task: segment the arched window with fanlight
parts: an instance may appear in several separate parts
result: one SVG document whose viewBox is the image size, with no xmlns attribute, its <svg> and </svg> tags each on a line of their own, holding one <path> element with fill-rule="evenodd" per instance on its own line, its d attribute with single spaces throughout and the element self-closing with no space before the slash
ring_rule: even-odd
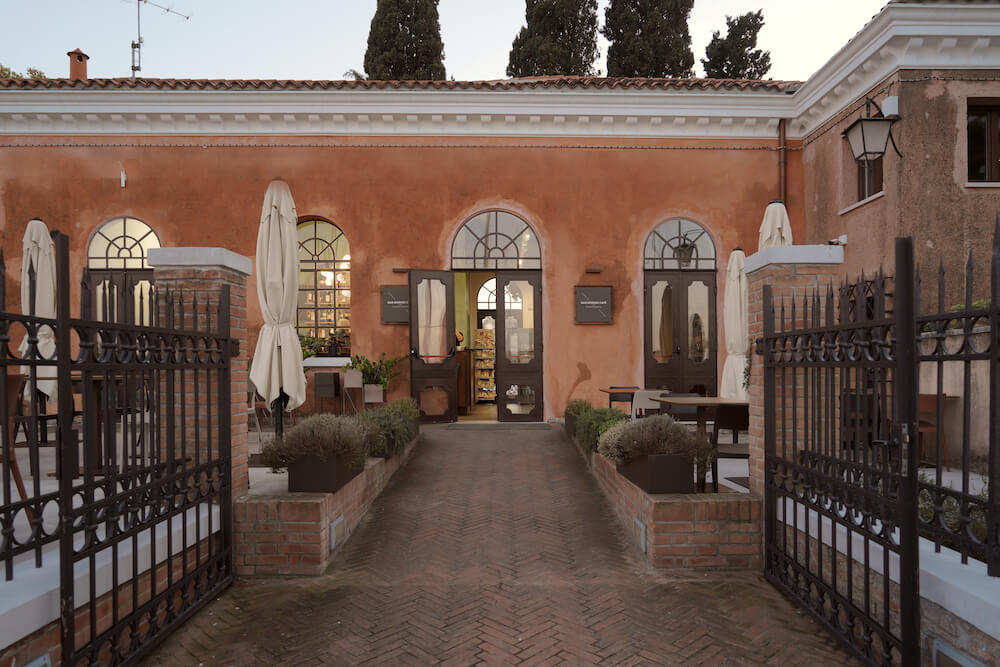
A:
<svg viewBox="0 0 1000 667">
<path fill-rule="evenodd" d="M 681 217 L 660 222 L 648 235 L 643 250 L 645 299 L 644 312 L 645 382 L 647 387 L 669 389 L 676 392 L 694 392 L 709 395 L 716 394 L 717 344 L 716 313 L 717 288 L 715 244 L 707 229 L 697 222 Z"/>
<path fill-rule="evenodd" d="M 297 332 L 302 335 L 325 340 L 325 347 L 336 353 L 349 355 L 351 330 L 350 315 L 351 279 L 351 258 L 348 240 L 341 230 L 331 222 L 319 218 L 302 220 L 297 227 L 299 247 L 300 274 L 297 319 Z"/>
<path fill-rule="evenodd" d="M 139 219 L 123 216 L 105 222 L 95 231 L 88 244 L 86 281 L 90 287 L 89 313 L 83 314 L 103 321 L 151 324 L 150 303 L 153 276 L 153 269 L 147 264 L 148 250 L 161 247 L 159 237 L 148 224 Z M 131 299 L 125 298 L 128 293 L 133 295 Z"/>
</svg>

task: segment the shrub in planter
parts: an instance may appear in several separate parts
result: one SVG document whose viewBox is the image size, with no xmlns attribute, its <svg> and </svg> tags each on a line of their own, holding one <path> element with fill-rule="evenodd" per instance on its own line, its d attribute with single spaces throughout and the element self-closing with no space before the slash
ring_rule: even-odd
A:
<svg viewBox="0 0 1000 667">
<path fill-rule="evenodd" d="M 365 448 L 368 456 L 388 458 L 402 452 L 406 445 L 417 435 L 417 423 L 413 417 L 416 407 L 403 401 L 394 401 L 393 404 L 368 409 L 357 417 L 365 437 Z"/>
<path fill-rule="evenodd" d="M 577 441 L 588 451 L 596 449 L 598 440 L 603 428 L 606 429 L 614 423 L 627 420 L 628 416 L 620 410 L 612 408 L 602 408 L 586 411 L 577 416 L 575 433 Z"/>
<path fill-rule="evenodd" d="M 570 400 L 565 411 L 564 425 L 567 435 L 571 438 L 575 437 L 576 431 L 576 422 L 579 415 L 593 409 L 588 402 L 580 399 Z"/>
<path fill-rule="evenodd" d="M 414 432 L 413 436 L 415 437 L 417 428 L 419 424 L 420 413 L 416 402 L 411 398 L 400 398 L 389 402 L 388 407 L 401 413 L 414 422 Z"/>
<path fill-rule="evenodd" d="M 601 455 L 615 462 L 618 472 L 648 493 L 689 493 L 694 491 L 694 465 L 698 465 L 699 472 L 703 475 L 711 463 L 714 452 L 707 439 L 699 439 L 686 427 L 677 423 L 667 415 L 658 415 L 615 425 L 607 429 L 600 439 L 598 450 Z"/>
<path fill-rule="evenodd" d="M 361 432 L 354 419 L 325 414 L 309 416 L 287 432 L 283 438 L 274 440 L 262 448 L 261 461 L 275 472 L 288 468 L 290 492 L 335 492 L 363 470 L 366 457 Z"/>
</svg>

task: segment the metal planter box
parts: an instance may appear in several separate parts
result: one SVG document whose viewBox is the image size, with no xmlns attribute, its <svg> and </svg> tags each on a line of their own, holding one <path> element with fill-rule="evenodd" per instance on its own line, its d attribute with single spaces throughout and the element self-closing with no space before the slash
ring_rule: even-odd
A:
<svg viewBox="0 0 1000 667">
<path fill-rule="evenodd" d="M 338 456 L 330 456 L 325 460 L 321 460 L 314 455 L 307 455 L 300 458 L 288 465 L 288 492 L 324 493 L 335 493 L 363 470 L 364 466 L 347 467 Z"/>
<path fill-rule="evenodd" d="M 693 460 L 689 456 L 682 454 L 658 454 L 645 456 L 616 466 L 617 472 L 647 493 L 653 494 L 672 493 L 695 493 Z"/>
</svg>

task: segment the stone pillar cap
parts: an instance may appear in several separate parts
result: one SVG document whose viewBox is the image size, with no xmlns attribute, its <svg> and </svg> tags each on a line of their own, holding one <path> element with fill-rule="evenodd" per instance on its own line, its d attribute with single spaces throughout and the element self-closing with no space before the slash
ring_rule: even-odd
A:
<svg viewBox="0 0 1000 667">
<path fill-rule="evenodd" d="M 245 275 L 250 275 L 252 271 L 252 263 L 250 259 L 225 248 L 217 247 L 166 247 L 149 249 L 148 253 L 147 264 L 155 268 L 163 269 L 168 268 L 182 268 L 207 270 L 221 268 L 235 271 Z"/>
</svg>

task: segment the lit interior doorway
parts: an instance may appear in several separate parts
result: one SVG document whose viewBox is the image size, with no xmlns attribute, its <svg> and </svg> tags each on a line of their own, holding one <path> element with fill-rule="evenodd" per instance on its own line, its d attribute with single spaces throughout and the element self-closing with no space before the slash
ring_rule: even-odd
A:
<svg viewBox="0 0 1000 667">
<path fill-rule="evenodd" d="M 530 226 L 518 217 L 504 211 L 486 211 L 471 218 L 457 234 L 452 249 L 452 272 L 454 276 L 455 321 L 458 370 L 457 405 L 458 421 L 541 421 L 543 413 L 542 375 L 541 260 L 538 240 Z"/>
</svg>

